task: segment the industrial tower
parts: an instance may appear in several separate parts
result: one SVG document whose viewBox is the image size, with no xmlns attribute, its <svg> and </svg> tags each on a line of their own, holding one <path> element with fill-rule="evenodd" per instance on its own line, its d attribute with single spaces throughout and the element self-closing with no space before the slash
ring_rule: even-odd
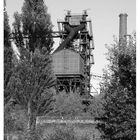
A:
<svg viewBox="0 0 140 140">
<path fill-rule="evenodd" d="M 93 39 L 92 28 L 91 20 L 87 19 L 88 15 L 86 10 L 81 14 L 73 14 L 69 11 L 68 10 L 64 20 L 60 20 L 56 23 L 58 23 L 58 38 L 59 36 L 61 42 L 58 48 L 54 51 L 53 56 L 53 60 L 54 72 L 57 78 L 57 90 L 60 91 L 64 90 L 67 92 L 78 92 L 82 95 L 89 95 L 91 87 L 91 82 L 90 84 L 91 76 L 91 67 L 94 63 L 93 56 L 94 43 Z"/>
</svg>

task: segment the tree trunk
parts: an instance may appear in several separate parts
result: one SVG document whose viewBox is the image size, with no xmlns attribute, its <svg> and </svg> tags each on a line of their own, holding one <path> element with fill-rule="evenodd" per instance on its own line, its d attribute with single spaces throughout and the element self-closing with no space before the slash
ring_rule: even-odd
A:
<svg viewBox="0 0 140 140">
<path fill-rule="evenodd" d="M 31 103 L 29 100 L 28 105 L 28 129 L 27 127 L 28 131 L 28 137 L 27 135 L 28 139 L 29 140 L 35 140 L 35 136 L 36 122 L 36 114 L 33 112 Z"/>
</svg>

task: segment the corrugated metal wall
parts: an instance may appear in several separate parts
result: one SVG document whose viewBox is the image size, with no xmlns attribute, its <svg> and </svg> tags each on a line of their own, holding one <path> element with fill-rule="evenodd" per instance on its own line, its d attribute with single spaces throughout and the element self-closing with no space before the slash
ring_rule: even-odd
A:
<svg viewBox="0 0 140 140">
<path fill-rule="evenodd" d="M 74 74 L 78 74 L 83 75 L 84 73 L 84 64 L 83 60 L 79 54 L 71 50 L 67 49 L 63 49 L 63 50 L 57 52 L 53 54 L 53 63 L 54 73 L 58 75 L 60 75 L 58 74 L 62 75 L 65 74 L 63 75 L 69 74 L 67 75 L 71 74 L 69 75 Z"/>
</svg>

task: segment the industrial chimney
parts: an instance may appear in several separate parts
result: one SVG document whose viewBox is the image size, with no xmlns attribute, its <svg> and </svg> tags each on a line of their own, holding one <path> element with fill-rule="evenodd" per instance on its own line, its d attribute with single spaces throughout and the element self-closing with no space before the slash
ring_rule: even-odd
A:
<svg viewBox="0 0 140 140">
<path fill-rule="evenodd" d="M 122 13 L 118 16 L 120 17 L 119 28 L 119 43 L 122 44 L 124 40 L 125 41 L 126 41 L 127 29 L 127 16 L 128 16 L 126 13 L 122 14 Z"/>
</svg>

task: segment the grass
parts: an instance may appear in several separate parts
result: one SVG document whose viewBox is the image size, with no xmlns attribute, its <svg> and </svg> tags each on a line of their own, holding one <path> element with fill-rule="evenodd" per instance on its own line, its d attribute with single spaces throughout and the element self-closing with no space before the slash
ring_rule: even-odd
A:
<svg viewBox="0 0 140 140">
<path fill-rule="evenodd" d="M 64 135 L 69 132 L 72 136 L 73 133 L 73 139 L 69 139 L 72 140 L 94 140 L 93 138 L 97 139 L 98 138 L 100 137 L 100 133 L 99 132 L 95 127 L 95 125 L 85 125 L 79 124 L 81 125 L 75 124 L 77 125 L 73 124 L 60 124 L 62 125 L 58 124 L 42 124 L 41 126 L 37 126 L 42 129 L 41 135 L 45 138 L 48 138 L 50 135 L 52 139 L 46 139 L 49 140 L 55 140 L 55 135 L 58 139 L 58 135 Z M 65 140 L 65 139 L 60 137 L 60 140 Z M 62 132 L 66 132 L 64 134 Z M 69 134 L 66 134 L 66 136 L 67 135 Z M 66 140 L 68 140 L 67 138 Z M 89 139 L 86 139 L 87 138 Z"/>
</svg>

